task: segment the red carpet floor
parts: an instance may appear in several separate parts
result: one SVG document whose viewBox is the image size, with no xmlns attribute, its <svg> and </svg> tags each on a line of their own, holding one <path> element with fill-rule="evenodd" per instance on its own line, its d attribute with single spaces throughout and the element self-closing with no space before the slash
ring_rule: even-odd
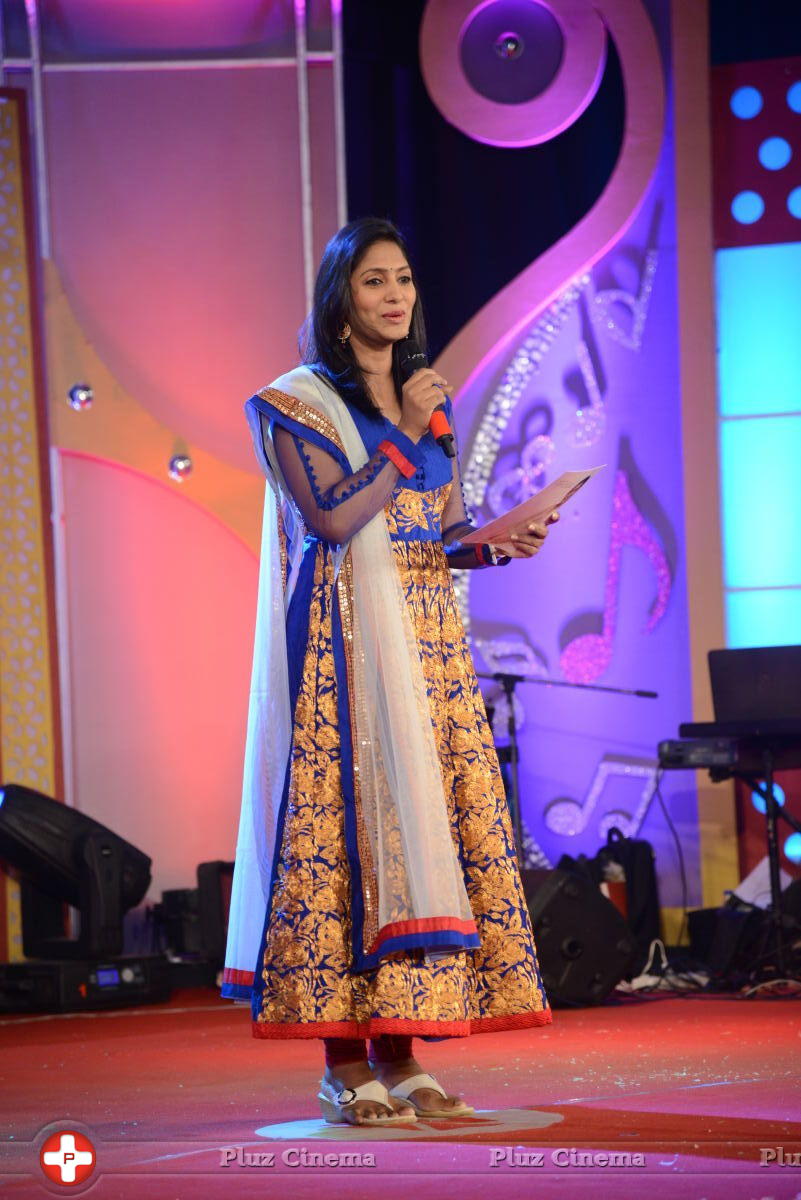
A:
<svg viewBox="0 0 801 1200">
<path fill-rule="evenodd" d="M 477 1108 L 476 1119 L 419 1122 L 392 1129 L 366 1131 L 324 1125 L 315 1098 L 323 1058 L 317 1041 L 256 1041 L 249 1036 L 249 1013 L 203 990 L 176 993 L 168 1006 L 82 1015 L 11 1017 L 0 1020 L 0 1197 L 90 1194 L 99 1199 L 214 1200 L 217 1196 L 302 1198 L 380 1196 L 535 1197 L 648 1198 L 801 1199 L 801 1000 L 700 997 L 629 998 L 594 1009 L 556 1012 L 551 1028 L 415 1045 L 424 1065 Z M 87 1134 L 96 1150 L 96 1168 L 84 1185 L 48 1183 L 39 1165 L 39 1150 L 50 1128 Z"/>
</svg>

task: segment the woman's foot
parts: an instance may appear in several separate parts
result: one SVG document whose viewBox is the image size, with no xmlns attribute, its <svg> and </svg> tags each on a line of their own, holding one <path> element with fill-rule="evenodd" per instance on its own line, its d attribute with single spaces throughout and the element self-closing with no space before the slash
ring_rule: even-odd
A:
<svg viewBox="0 0 801 1200">
<path fill-rule="evenodd" d="M 390 1063 L 371 1063 L 374 1075 L 388 1090 L 415 1075 L 424 1074 L 425 1070 L 413 1056 Z M 439 1113 L 452 1110 L 457 1112 L 464 1107 L 465 1103 L 460 1097 L 449 1095 L 445 1097 L 433 1089 L 422 1087 L 412 1092 L 409 1098 L 417 1106 L 416 1115 L 425 1116 L 425 1110 L 431 1110 Z"/>
<path fill-rule="evenodd" d="M 417 1116 L 414 1109 L 408 1102 L 389 1096 L 389 1107 L 376 1101 L 366 1100 L 359 1100 L 354 1104 L 343 1108 L 342 1112 L 346 1122 L 356 1125 L 367 1124 L 376 1120 L 397 1113 L 412 1120 Z M 365 1060 L 353 1063 L 341 1064 L 334 1068 L 325 1067 L 324 1078 L 339 1092 L 344 1089 L 355 1088 L 374 1079 L 378 1079 L 383 1083 L 377 1073 L 373 1072 Z"/>
</svg>

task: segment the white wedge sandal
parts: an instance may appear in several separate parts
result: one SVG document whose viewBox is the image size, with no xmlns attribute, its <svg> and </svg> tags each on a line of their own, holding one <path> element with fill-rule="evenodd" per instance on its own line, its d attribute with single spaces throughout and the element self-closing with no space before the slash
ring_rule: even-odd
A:
<svg viewBox="0 0 801 1200">
<path fill-rule="evenodd" d="M 344 1111 L 361 1101 L 371 1101 L 392 1109 L 387 1088 L 377 1080 L 373 1079 L 355 1088 L 345 1088 L 338 1091 L 327 1079 L 322 1078 L 318 1096 L 325 1121 L 334 1124 L 349 1123 Z M 357 1123 L 361 1126 L 370 1126 L 415 1121 L 414 1116 L 405 1116 L 393 1111 L 391 1115 L 365 1119 Z M 409 1101 L 410 1107 L 416 1107 Z"/>
<path fill-rule="evenodd" d="M 425 1108 L 411 1099 L 411 1093 L 419 1089 L 426 1088 L 436 1091 L 445 1098 L 448 1094 L 440 1085 L 433 1076 L 427 1073 L 420 1073 L 403 1080 L 389 1090 L 391 1096 L 405 1101 L 414 1108 L 419 1117 L 455 1117 L 471 1115 L 475 1115 L 475 1109 L 462 1101 L 458 1106 L 451 1108 L 431 1109 Z"/>
</svg>

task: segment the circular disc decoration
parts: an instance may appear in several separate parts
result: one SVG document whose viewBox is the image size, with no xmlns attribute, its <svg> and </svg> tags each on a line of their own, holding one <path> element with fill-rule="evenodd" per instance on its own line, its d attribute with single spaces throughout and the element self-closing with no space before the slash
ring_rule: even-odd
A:
<svg viewBox="0 0 801 1200">
<path fill-rule="evenodd" d="M 564 40 L 559 24 L 544 5 L 526 0 L 497 0 L 475 11 L 462 30 L 460 53 L 462 69 L 473 89 L 486 98 L 500 103 L 517 105 L 531 100 L 545 92 L 557 75 L 564 53 Z"/>
<path fill-rule="evenodd" d="M 606 29 L 597 12 L 584 0 L 452 0 L 427 4 L 421 26 L 420 43 L 421 68 L 430 97 L 445 118 L 468 136 L 484 143 L 508 148 L 527 146 L 547 141 L 572 124 L 595 96 L 604 69 L 606 53 Z M 505 57 L 498 49 L 499 30 L 502 26 L 511 53 Z M 512 77 L 524 63 L 531 98 L 527 98 L 523 77 Z M 502 82 L 504 66 L 508 72 L 508 84 Z"/>
</svg>

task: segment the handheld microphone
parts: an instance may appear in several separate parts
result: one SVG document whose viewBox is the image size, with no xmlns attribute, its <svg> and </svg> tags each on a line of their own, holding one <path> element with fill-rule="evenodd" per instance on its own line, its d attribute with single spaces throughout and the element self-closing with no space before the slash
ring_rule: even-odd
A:
<svg viewBox="0 0 801 1200">
<path fill-rule="evenodd" d="M 400 345 L 398 355 L 398 364 L 404 383 L 418 370 L 428 366 L 427 357 L 417 342 L 408 337 Z M 429 428 L 438 444 L 447 457 L 454 458 L 456 454 L 454 438 L 443 404 L 433 410 L 429 420 Z"/>
</svg>

